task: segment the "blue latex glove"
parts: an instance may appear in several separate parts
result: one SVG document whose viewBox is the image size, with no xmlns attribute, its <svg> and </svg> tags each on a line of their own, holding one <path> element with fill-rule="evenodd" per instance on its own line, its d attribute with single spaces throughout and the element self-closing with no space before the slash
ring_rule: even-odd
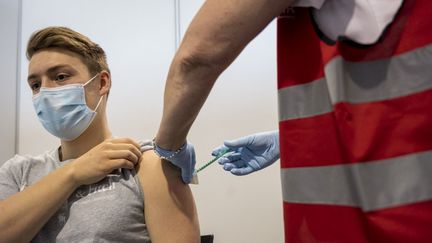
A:
<svg viewBox="0 0 432 243">
<path fill-rule="evenodd" d="M 195 170 L 195 166 L 196 162 L 195 153 L 193 145 L 187 142 L 183 146 L 178 153 L 172 151 L 166 150 L 154 144 L 153 145 L 155 152 L 162 158 L 170 162 L 177 167 L 181 169 L 181 173 L 182 179 L 185 184 L 189 184 L 192 180 L 193 174 Z M 143 146 L 141 145 L 141 146 L 143 150 Z"/>
<path fill-rule="evenodd" d="M 213 150 L 212 155 L 217 156 L 222 151 L 227 148 L 234 152 L 228 155 L 223 157 L 218 160 L 219 164 L 223 165 L 223 169 L 230 172 L 235 175 L 245 175 L 262 169 L 272 164 L 279 159 L 279 135 L 278 131 L 272 131 L 270 132 L 259 133 L 229 141 L 225 141 L 223 145 Z"/>
</svg>

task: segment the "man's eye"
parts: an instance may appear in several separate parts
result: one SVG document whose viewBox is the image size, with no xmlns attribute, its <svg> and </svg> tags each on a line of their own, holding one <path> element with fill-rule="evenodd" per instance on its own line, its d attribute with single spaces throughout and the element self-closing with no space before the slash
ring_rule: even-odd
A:
<svg viewBox="0 0 432 243">
<path fill-rule="evenodd" d="M 39 90 L 40 86 L 41 88 L 40 82 L 35 82 L 30 85 L 30 86 L 33 91 L 35 91 Z"/>
<path fill-rule="evenodd" d="M 57 75 L 55 80 L 58 81 L 65 81 L 69 76 L 66 74 L 59 74 Z"/>
</svg>

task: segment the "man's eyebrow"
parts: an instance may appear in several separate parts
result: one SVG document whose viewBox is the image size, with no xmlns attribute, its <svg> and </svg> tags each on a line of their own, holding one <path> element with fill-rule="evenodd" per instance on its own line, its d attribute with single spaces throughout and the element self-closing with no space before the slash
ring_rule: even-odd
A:
<svg viewBox="0 0 432 243">
<path fill-rule="evenodd" d="M 38 76 L 39 75 L 32 74 L 28 76 L 27 81 L 29 81 L 37 78 Z"/>
<path fill-rule="evenodd" d="M 72 68 L 73 70 L 72 66 L 71 66 L 67 64 L 59 64 L 61 65 L 57 65 L 49 68 L 46 72 L 49 73 L 54 73 L 58 71 L 59 69 L 68 68 Z M 29 81 L 33 79 L 35 79 L 39 76 L 35 74 L 31 74 L 29 75 L 27 80 Z"/>
</svg>

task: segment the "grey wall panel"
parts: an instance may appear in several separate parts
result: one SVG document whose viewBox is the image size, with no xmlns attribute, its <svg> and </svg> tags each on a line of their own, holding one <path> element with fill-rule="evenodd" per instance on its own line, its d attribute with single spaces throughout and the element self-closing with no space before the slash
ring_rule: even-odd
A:
<svg viewBox="0 0 432 243">
<path fill-rule="evenodd" d="M 15 146 L 16 142 L 15 138 L 16 128 L 16 110 L 17 106 L 16 102 L 17 98 L 17 62 L 19 27 L 19 7 L 20 1 L 0 0 L 0 82 L 1 86 L 0 91 L 0 112 L 1 116 L 0 129 L 0 165 L 15 154 Z"/>
</svg>

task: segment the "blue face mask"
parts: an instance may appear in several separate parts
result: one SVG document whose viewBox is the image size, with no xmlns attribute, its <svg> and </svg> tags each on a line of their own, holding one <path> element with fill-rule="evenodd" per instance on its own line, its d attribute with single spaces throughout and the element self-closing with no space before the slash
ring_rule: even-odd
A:
<svg viewBox="0 0 432 243">
<path fill-rule="evenodd" d="M 86 103 L 84 87 L 89 83 L 95 79 L 97 75 L 96 75 L 84 84 L 75 84 L 65 85 L 60 87 L 50 88 L 41 87 L 39 93 L 33 96 L 33 103 L 38 117 L 45 129 L 55 136 L 62 140 L 69 141 L 73 140 L 80 136 L 89 126 L 92 122 L 96 115 L 96 111 L 102 100 L 102 95 L 94 111 L 89 108 Z"/>
</svg>

